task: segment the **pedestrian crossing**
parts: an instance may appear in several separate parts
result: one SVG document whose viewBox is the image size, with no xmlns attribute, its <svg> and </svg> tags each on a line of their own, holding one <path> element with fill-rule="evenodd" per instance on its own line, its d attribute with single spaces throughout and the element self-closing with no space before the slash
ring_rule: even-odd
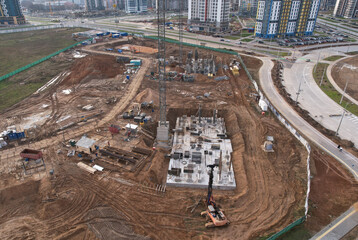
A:
<svg viewBox="0 0 358 240">
<path fill-rule="evenodd" d="M 358 127 L 358 117 L 352 114 L 346 117 L 349 121 L 350 121 L 357 125 Z"/>
</svg>

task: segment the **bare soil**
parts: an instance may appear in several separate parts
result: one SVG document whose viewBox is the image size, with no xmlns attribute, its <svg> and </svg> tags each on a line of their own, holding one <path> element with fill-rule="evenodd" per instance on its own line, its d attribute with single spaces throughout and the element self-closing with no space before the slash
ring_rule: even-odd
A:
<svg viewBox="0 0 358 240">
<path fill-rule="evenodd" d="M 341 89 L 344 89 L 348 79 L 348 83 L 346 91 L 346 92 L 355 99 L 358 100 L 358 56 L 354 56 L 354 57 L 347 58 L 338 62 L 333 66 L 332 71 L 332 76 L 334 80 Z"/>
<path fill-rule="evenodd" d="M 311 182 L 311 191 L 309 201 L 310 208 L 309 213 L 309 217 L 305 225 L 312 233 L 318 232 L 322 227 L 327 225 L 352 206 L 358 199 L 358 187 L 354 178 L 345 168 L 332 157 L 318 149 L 314 148 L 312 152 L 312 159 L 311 166 L 313 178 Z"/>
<path fill-rule="evenodd" d="M 218 109 L 220 116 L 225 118 L 226 125 L 233 147 L 232 157 L 237 187 L 234 191 L 214 191 L 215 200 L 222 206 L 231 223 L 227 228 L 206 229 L 199 213 L 206 208 L 201 203 L 192 214 L 187 207 L 206 197 L 206 190 L 167 187 L 165 193 L 155 192 L 156 186 L 165 184 L 169 160 L 164 157 L 167 152 L 163 150 L 156 150 L 153 155 L 145 158 L 143 167 L 132 171 L 106 164 L 101 155 L 95 163 L 105 167 L 104 171 L 91 175 L 76 166 L 79 161 L 89 164 L 94 164 L 77 156 L 67 157 L 67 151 L 74 148 L 55 142 L 44 149 L 47 170 L 25 177 L 21 168 L 13 169 L 10 173 L 2 175 L 0 181 L 0 234 L 5 239 L 22 238 L 49 239 L 206 239 L 252 239 L 275 232 L 287 225 L 303 214 L 304 199 L 306 190 L 306 163 L 307 153 L 304 147 L 270 114 L 263 116 L 255 101 L 249 94 L 255 91 L 242 69 L 239 76 L 233 76 L 229 70 L 220 69 L 217 75 L 227 75 L 230 80 L 218 81 L 199 75 L 193 83 L 174 81 L 167 82 L 167 115 L 172 127 L 177 116 L 196 114 L 199 104 L 202 105 L 204 115 L 211 116 L 213 109 Z M 139 133 L 126 142 L 126 132 L 121 130 L 118 135 L 111 136 L 106 127 L 113 123 L 122 126 L 133 121 L 107 115 L 111 110 L 111 105 L 103 102 L 110 96 L 118 97 L 131 90 L 122 85 L 123 77 L 120 70 L 116 72 L 99 64 L 99 68 L 95 65 L 99 61 L 109 61 L 106 56 L 89 56 L 79 60 L 72 67 L 66 81 L 48 90 L 36 97 L 29 98 L 23 107 L 10 111 L 17 111 L 16 115 L 28 109 L 27 115 L 18 118 L 19 123 L 45 103 L 50 104 L 48 110 L 51 117 L 39 128 L 48 129 L 64 116 L 82 114 L 79 107 L 90 103 L 98 110 L 103 110 L 103 114 L 95 121 L 109 121 L 102 127 L 88 127 L 87 135 L 96 140 L 101 149 L 107 145 L 130 151 L 134 145 L 152 150 L 158 116 L 158 81 L 150 76 L 155 69 L 155 64 L 146 69 L 148 74 L 136 75 L 144 78 L 138 92 L 134 92 L 132 103 L 126 110 L 132 109 L 135 102 L 154 100 L 154 108 L 144 110 L 153 117 L 153 122 L 142 127 L 149 133 L 145 135 Z M 199 57 L 214 55 L 218 61 L 228 65 L 233 56 L 198 49 Z M 274 153 L 266 153 L 260 148 L 267 136 L 274 136 Z M 257 59 L 244 58 L 252 71 L 258 71 L 260 63 Z M 176 56 L 179 46 L 167 44 L 167 54 Z M 132 44 L 156 48 L 156 42 L 138 41 Z M 72 89 L 72 94 L 65 95 L 62 90 Z M 49 169 L 54 169 L 54 177 L 49 174 Z M 195 50 L 185 47 L 185 53 Z M 138 57 L 153 57 L 141 53 Z M 87 77 L 80 72 L 89 70 Z M 6 119 L 10 120 L 11 113 L 7 112 Z M 209 97 L 204 97 L 204 93 L 210 93 Z"/>
</svg>

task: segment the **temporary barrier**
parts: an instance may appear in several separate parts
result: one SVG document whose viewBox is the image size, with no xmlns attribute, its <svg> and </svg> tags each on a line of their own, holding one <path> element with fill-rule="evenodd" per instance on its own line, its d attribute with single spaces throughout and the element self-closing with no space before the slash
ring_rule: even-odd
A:
<svg viewBox="0 0 358 240">
<path fill-rule="evenodd" d="M 274 240 L 278 238 L 280 236 L 290 231 L 290 230 L 296 226 L 300 225 L 302 223 L 306 220 L 306 216 L 302 217 L 289 225 L 273 235 L 266 240 Z"/>
</svg>

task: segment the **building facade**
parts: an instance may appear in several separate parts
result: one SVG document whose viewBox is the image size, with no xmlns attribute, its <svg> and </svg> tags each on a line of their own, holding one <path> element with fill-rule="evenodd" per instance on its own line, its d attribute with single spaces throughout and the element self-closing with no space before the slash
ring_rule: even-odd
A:
<svg viewBox="0 0 358 240">
<path fill-rule="evenodd" d="M 190 31 L 218 32 L 226 31 L 229 27 L 230 0 L 188 0 L 188 27 Z"/>
<path fill-rule="evenodd" d="M 292 36 L 303 36 L 312 35 L 313 33 L 320 5 L 320 0 L 259 0 L 258 5 L 255 29 L 255 34 L 257 37 L 268 38 L 273 38 L 277 37 L 282 38 Z"/>
<path fill-rule="evenodd" d="M 25 19 L 23 15 L 19 1 L 20 0 L 0 0 L 0 24 L 22 24 L 26 23 Z"/>
<path fill-rule="evenodd" d="M 321 0 L 320 10 L 323 11 L 333 11 L 335 7 L 337 0 Z"/>
<path fill-rule="evenodd" d="M 91 11 L 102 10 L 106 9 L 104 7 L 103 0 L 86 0 L 85 3 L 86 11 Z"/>
<path fill-rule="evenodd" d="M 351 18 L 357 18 L 358 16 L 358 0 L 337 0 L 334 10 L 333 14 L 338 17 Z"/>
<path fill-rule="evenodd" d="M 125 3 L 125 11 L 128 13 L 138 13 L 147 12 L 148 5 L 147 0 L 126 0 Z"/>
</svg>

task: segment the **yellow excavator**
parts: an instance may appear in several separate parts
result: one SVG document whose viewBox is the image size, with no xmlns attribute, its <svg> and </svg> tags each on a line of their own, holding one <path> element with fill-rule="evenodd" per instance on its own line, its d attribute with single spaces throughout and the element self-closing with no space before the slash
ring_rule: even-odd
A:
<svg viewBox="0 0 358 240">
<path fill-rule="evenodd" d="M 210 228 L 217 227 L 225 226 L 230 224 L 230 222 L 225 215 L 222 209 L 218 206 L 217 206 L 213 197 L 212 192 L 213 177 L 214 167 L 219 166 L 214 164 L 215 165 L 208 165 L 209 169 L 210 167 L 209 174 L 209 178 L 208 193 L 206 203 L 207 207 L 206 211 L 201 212 L 201 216 L 206 217 L 207 221 L 205 225 L 206 228 Z"/>
</svg>

